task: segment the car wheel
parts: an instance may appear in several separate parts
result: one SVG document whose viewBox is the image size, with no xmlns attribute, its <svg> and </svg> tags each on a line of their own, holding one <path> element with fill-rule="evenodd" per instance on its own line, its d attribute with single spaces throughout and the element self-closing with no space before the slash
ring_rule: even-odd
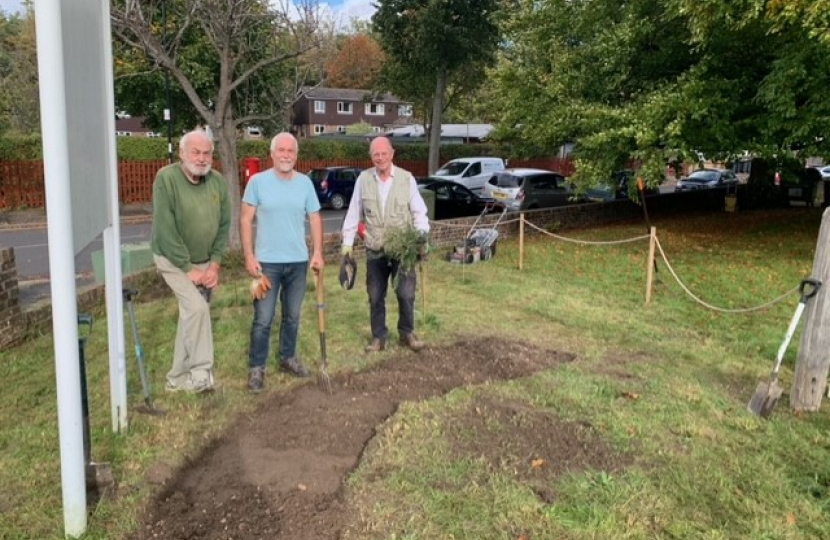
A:
<svg viewBox="0 0 830 540">
<path fill-rule="evenodd" d="M 346 206 L 346 202 L 344 197 L 340 194 L 335 194 L 331 196 L 330 204 L 333 210 L 342 210 Z"/>
</svg>

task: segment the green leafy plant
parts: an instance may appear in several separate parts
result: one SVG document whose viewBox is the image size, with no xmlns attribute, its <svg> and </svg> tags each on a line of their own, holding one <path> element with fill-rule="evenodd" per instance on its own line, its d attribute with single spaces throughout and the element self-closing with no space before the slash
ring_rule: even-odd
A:
<svg viewBox="0 0 830 540">
<path fill-rule="evenodd" d="M 398 274 L 396 276 L 396 285 L 401 273 L 407 273 L 413 270 L 420 257 L 429 252 L 431 247 L 428 234 L 421 231 L 412 226 L 389 229 L 384 236 L 384 253 L 389 257 L 400 261 Z"/>
</svg>

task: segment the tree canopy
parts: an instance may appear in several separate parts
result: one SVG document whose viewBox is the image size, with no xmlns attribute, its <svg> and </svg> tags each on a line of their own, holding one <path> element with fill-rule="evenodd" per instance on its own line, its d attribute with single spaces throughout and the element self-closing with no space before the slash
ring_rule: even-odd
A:
<svg viewBox="0 0 830 540">
<path fill-rule="evenodd" d="M 504 21 L 504 47 L 494 76 L 496 104 L 500 114 L 498 136 L 514 143 L 518 152 L 528 153 L 554 149 L 566 142 L 576 142 L 577 182 L 583 186 L 608 178 L 610 172 L 636 161 L 650 184 L 661 182 L 666 165 L 673 160 L 728 159 L 746 153 L 771 156 L 794 150 L 826 152 L 825 134 L 830 116 L 830 102 L 825 97 L 830 81 L 830 49 L 818 33 L 805 30 L 799 17 L 783 17 L 757 0 L 695 2 L 690 0 L 554 0 L 544 3 L 520 0 Z"/>
<path fill-rule="evenodd" d="M 30 134 L 40 131 L 40 117 L 35 27 L 32 7 L 28 6 L 25 15 L 5 15 L 0 11 L 0 67 L 0 133 Z"/>
<path fill-rule="evenodd" d="M 484 68 L 494 60 L 499 38 L 498 28 L 495 21 L 498 5 L 498 0 L 380 0 L 372 20 L 374 29 L 387 59 L 382 71 L 383 84 L 398 97 L 414 103 L 417 108 L 429 106 L 430 140 L 429 170 L 434 171 L 438 167 L 441 122 L 446 100 L 447 88 L 455 84 L 472 89 L 484 80 Z"/>
<path fill-rule="evenodd" d="M 377 42 L 365 33 L 345 37 L 338 51 L 327 64 L 326 69 L 327 86 L 334 88 L 363 89 L 372 89 L 377 86 L 379 73 L 384 62 L 384 54 Z"/>
<path fill-rule="evenodd" d="M 273 122 L 285 127 L 300 87 L 306 84 L 308 65 L 301 60 L 318 48 L 324 30 L 316 0 L 287 1 L 249 0 L 132 0 L 111 2 L 112 27 L 117 38 L 129 50 L 125 67 L 135 71 L 143 69 L 168 70 L 180 91 L 190 102 L 191 113 L 217 137 L 219 154 L 229 186 L 234 214 L 230 245 L 238 246 L 238 216 L 240 201 L 236 144 L 239 131 L 243 126 Z M 164 7 L 167 26 L 162 25 L 161 11 Z M 156 93 L 154 97 L 161 103 L 163 98 Z"/>
</svg>

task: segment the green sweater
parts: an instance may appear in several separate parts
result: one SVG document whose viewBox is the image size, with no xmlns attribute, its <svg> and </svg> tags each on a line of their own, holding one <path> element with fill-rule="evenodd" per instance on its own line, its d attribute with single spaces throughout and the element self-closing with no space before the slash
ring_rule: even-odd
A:
<svg viewBox="0 0 830 540">
<path fill-rule="evenodd" d="M 194 264 L 210 261 L 219 263 L 228 246 L 231 211 L 227 183 L 221 174 L 212 170 L 199 185 L 194 185 L 187 178 L 180 163 L 175 163 L 162 168 L 157 174 L 153 187 L 153 221 L 151 247 L 154 254 L 163 256 L 184 272 L 188 272 Z"/>
</svg>

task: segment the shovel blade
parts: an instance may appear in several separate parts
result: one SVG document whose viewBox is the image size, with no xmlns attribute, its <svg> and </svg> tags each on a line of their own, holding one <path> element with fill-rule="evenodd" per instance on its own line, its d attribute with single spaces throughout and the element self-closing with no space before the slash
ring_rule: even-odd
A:
<svg viewBox="0 0 830 540">
<path fill-rule="evenodd" d="M 759 383 L 747 407 L 748 411 L 767 419 L 772 413 L 775 406 L 783 393 L 783 388 L 777 379 L 766 382 Z"/>
</svg>

